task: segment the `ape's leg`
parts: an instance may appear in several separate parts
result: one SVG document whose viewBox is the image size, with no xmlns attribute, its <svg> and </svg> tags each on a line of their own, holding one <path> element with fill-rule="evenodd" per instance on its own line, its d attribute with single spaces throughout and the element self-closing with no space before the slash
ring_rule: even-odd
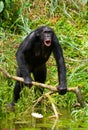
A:
<svg viewBox="0 0 88 130">
<path fill-rule="evenodd" d="M 13 94 L 13 101 L 15 104 L 20 97 L 20 93 L 23 87 L 23 83 L 22 83 L 18 81 L 17 81 L 15 85 L 14 91 Z"/>
<path fill-rule="evenodd" d="M 46 66 L 44 63 L 44 65 L 35 69 L 34 68 L 33 76 L 34 74 L 34 78 L 36 82 L 45 83 L 46 77 L 46 73 L 47 69 L 46 71 Z M 35 101 L 37 99 L 43 94 L 44 88 L 40 87 L 42 88 L 39 88 L 35 86 L 34 90 L 35 94 Z M 40 100 L 39 104 L 38 102 L 36 108 L 37 106 L 37 110 L 34 111 L 41 113 L 42 113 L 42 109 L 41 109 L 43 104 Z"/>
<path fill-rule="evenodd" d="M 11 107 L 15 105 L 15 104 L 18 100 L 20 97 L 20 93 L 23 87 L 23 83 L 18 81 L 16 81 L 13 94 L 13 100 L 10 105 L 11 105 Z M 20 75 L 20 70 L 18 68 L 17 72 L 17 76 L 22 77 L 21 73 Z"/>
<path fill-rule="evenodd" d="M 10 106 L 10 110 L 13 111 L 15 110 L 14 105 L 15 107 L 15 104 L 18 100 L 20 98 L 20 94 L 21 90 L 23 87 L 23 83 L 21 83 L 17 81 L 15 85 L 13 95 L 13 99 L 9 106 Z"/>
<path fill-rule="evenodd" d="M 45 64 L 40 67 L 34 69 L 33 73 L 35 81 L 42 83 L 45 83 L 46 79 L 46 75 L 47 71 L 46 69 L 46 65 Z M 35 87 L 34 91 L 35 91 L 36 96 L 38 96 L 39 97 L 42 93 L 43 95 L 43 91 L 44 89 L 43 88 L 39 88 Z M 37 95 L 37 93 L 38 93 L 38 94 Z"/>
</svg>

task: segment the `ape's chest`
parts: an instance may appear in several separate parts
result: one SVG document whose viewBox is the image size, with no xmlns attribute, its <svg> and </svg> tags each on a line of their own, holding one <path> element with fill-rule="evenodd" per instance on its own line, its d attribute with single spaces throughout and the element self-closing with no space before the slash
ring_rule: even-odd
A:
<svg viewBox="0 0 88 130">
<path fill-rule="evenodd" d="M 29 63 L 31 63 L 33 65 L 41 65 L 45 63 L 48 59 L 50 55 L 50 53 L 45 53 L 41 51 L 39 51 L 34 53 L 30 56 L 29 57 Z"/>
<path fill-rule="evenodd" d="M 46 50 L 39 48 L 35 48 L 25 54 L 25 56 L 27 63 L 35 66 L 37 65 L 41 65 L 45 63 L 48 59 L 51 53 L 51 50 Z"/>
</svg>

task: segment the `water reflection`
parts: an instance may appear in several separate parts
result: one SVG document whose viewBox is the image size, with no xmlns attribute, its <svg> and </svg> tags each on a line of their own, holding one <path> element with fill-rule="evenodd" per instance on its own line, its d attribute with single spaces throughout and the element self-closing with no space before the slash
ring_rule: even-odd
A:
<svg viewBox="0 0 88 130">
<path fill-rule="evenodd" d="M 21 121 L 16 121 L 18 120 L 11 122 L 10 123 L 8 118 L 8 120 L 5 120 L 5 119 L 0 121 L 0 130 L 75 130 L 73 129 L 78 130 L 78 129 L 81 130 L 87 130 L 88 128 L 88 117 L 83 123 L 83 119 L 81 122 L 80 120 L 78 121 L 72 119 L 71 116 L 70 111 L 66 110 L 62 110 L 60 111 L 62 114 L 59 118 L 59 119 L 52 118 L 54 119 L 47 117 L 49 116 L 45 117 L 47 118 L 37 119 L 31 116 L 30 115 L 29 119 L 26 121 L 25 122 L 23 118 Z"/>
</svg>

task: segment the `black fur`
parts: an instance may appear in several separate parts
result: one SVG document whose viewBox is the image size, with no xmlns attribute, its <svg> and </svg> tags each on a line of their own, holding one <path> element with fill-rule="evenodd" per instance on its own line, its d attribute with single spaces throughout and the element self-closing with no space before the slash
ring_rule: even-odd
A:
<svg viewBox="0 0 88 130">
<path fill-rule="evenodd" d="M 53 53 L 57 64 L 58 76 L 59 82 L 58 89 L 59 93 L 63 95 L 64 94 L 67 92 L 66 81 L 66 69 L 64 60 L 63 53 L 57 38 L 54 32 L 50 27 L 46 26 L 42 26 L 35 30 L 30 33 L 24 40 L 21 44 L 17 51 L 16 56 L 18 64 L 17 76 L 23 77 L 24 79 L 24 83 L 28 86 L 29 86 L 30 88 L 32 79 L 31 77 L 31 73 L 33 73 L 34 79 L 36 81 L 43 83 L 45 83 L 47 71 L 46 66 L 46 62 L 49 58 L 52 51 Z M 16 83 L 14 90 L 14 96 L 13 103 L 17 102 L 17 101 L 19 98 L 19 94 L 21 90 L 22 87 L 23 89 L 23 83 L 17 82 Z"/>
</svg>

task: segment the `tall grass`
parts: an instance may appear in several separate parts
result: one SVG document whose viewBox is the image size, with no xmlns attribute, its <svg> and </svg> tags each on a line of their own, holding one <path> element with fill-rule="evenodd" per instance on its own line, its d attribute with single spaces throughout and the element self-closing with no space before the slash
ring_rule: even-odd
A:
<svg viewBox="0 0 88 130">
<path fill-rule="evenodd" d="M 81 86 L 81 88 L 83 95 L 85 101 L 88 102 L 88 48 L 88 38 L 87 11 L 86 2 L 81 3 L 76 1 L 76 0 L 61 1 L 55 0 L 53 3 L 53 0 L 47 1 L 48 0 L 43 1 L 41 0 L 40 2 L 44 8 L 45 12 L 41 11 L 42 15 L 40 13 L 39 7 L 40 5 L 35 6 L 37 1 L 37 0 L 32 2 L 34 3 L 27 1 L 32 6 L 28 5 L 24 5 L 25 1 L 26 0 L 22 1 L 19 1 L 18 4 L 21 2 L 22 6 L 19 14 L 13 22 L 7 27 L 7 24 L 8 20 L 6 21 L 3 20 L 4 24 L 3 25 L 0 29 L 0 67 L 2 67 L 6 69 L 10 74 L 15 75 L 16 73 L 17 64 L 15 56 L 15 54 L 19 45 L 27 34 L 40 25 L 45 24 L 50 26 L 54 29 L 56 34 L 63 49 L 63 51 L 65 59 L 67 71 L 67 86 L 70 87 Z M 10 115 L 7 114 L 8 111 L 6 106 L 12 99 L 13 87 L 15 83 L 14 80 L 12 85 L 11 86 L 7 83 L 9 82 L 13 82 L 7 78 L 0 73 L 0 105 L 1 105 L 0 109 L 0 113 L 3 118 L 3 114 L 8 117 L 11 122 L 12 119 L 21 120 L 23 119 L 28 121 L 29 115 L 33 108 L 33 104 L 35 99 L 34 90 L 33 88 L 29 90 L 25 87 L 21 94 L 21 98 L 18 102 L 16 106 L 16 108 L 17 108 L 15 113 L 10 113 Z M 67 93 L 66 95 L 62 96 L 58 94 L 54 94 L 52 97 L 54 98 L 55 102 L 58 107 L 69 107 L 73 109 L 74 104 L 77 102 L 75 95 L 71 93 Z M 47 61 L 47 66 L 48 70 L 47 79 L 46 83 L 55 86 L 58 84 L 58 81 L 56 65 L 55 61 L 52 55 L 51 56 L 48 62 Z M 44 109 L 45 113 L 48 106 L 51 112 L 53 112 L 51 111 L 49 103 L 45 98 L 44 103 Z M 24 14 L 26 9 L 26 12 L 27 10 L 27 14 Z M 30 10 L 29 12 L 28 8 L 29 6 Z M 35 15 L 37 14 L 35 13 L 39 14 L 41 15 Z M 7 28 L 5 29 L 5 24 Z"/>
</svg>

